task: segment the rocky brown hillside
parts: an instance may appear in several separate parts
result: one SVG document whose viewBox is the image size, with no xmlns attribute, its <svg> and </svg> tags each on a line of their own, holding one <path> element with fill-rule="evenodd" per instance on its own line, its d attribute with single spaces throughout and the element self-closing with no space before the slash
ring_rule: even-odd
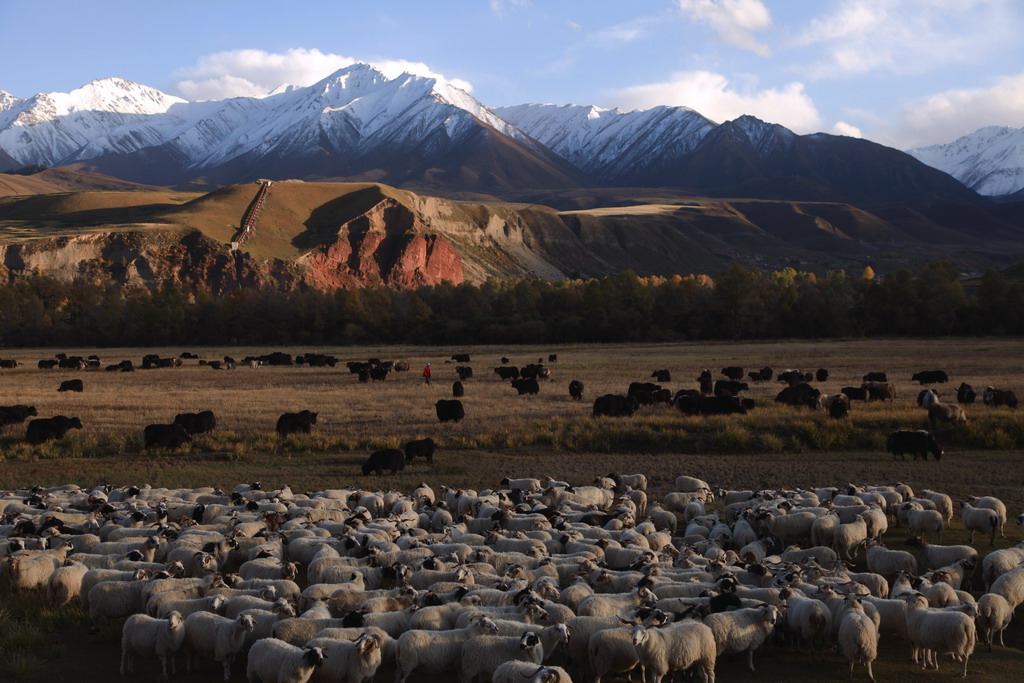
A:
<svg viewBox="0 0 1024 683">
<path fill-rule="evenodd" d="M 881 216 L 845 204 L 697 198 L 647 193 L 632 197 L 617 190 L 606 196 L 541 196 L 519 204 L 442 199 L 371 183 L 308 183 L 274 182 L 252 237 L 238 253 L 228 247 L 258 186 L 254 184 L 228 186 L 206 194 L 162 190 L 61 193 L 0 198 L 0 256 L 9 275 L 44 273 L 68 280 L 83 274 L 105 274 L 124 284 L 153 287 L 167 278 L 204 291 L 225 292 L 238 286 L 328 289 L 383 284 L 399 288 L 513 277 L 556 279 L 607 275 L 629 269 L 641 274 L 713 273 L 739 263 L 772 269 L 792 265 L 808 271 L 870 266 L 879 272 L 954 254 L 958 266 L 966 270 L 1024 259 L 1020 211 L 1014 204 L 991 208 L 985 228 L 949 207 L 938 209 L 925 206 Z"/>
</svg>

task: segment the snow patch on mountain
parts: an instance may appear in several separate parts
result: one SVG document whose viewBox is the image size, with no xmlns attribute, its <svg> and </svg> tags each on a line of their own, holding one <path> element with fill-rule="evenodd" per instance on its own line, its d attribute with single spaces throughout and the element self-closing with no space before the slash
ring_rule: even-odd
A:
<svg viewBox="0 0 1024 683">
<path fill-rule="evenodd" d="M 550 148 L 572 164 L 601 178 L 641 172 L 652 163 L 679 158 L 689 153 L 717 124 L 689 108 L 664 106 L 630 112 L 583 105 L 527 104 L 495 108 L 494 112 L 523 132 Z"/>
<path fill-rule="evenodd" d="M 950 174 L 972 189 L 984 195 L 994 196 L 1011 194 L 1024 188 L 1024 128 L 1015 128 L 991 126 L 983 128 L 949 143 L 907 150 L 909 154 L 926 164 Z"/>
</svg>

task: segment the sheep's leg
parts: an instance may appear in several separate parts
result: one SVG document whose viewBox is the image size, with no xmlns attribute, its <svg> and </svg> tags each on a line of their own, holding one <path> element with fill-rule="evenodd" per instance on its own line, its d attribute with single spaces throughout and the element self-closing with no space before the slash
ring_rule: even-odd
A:
<svg viewBox="0 0 1024 683">
<path fill-rule="evenodd" d="M 849 663 L 849 678 L 852 679 L 853 677 L 853 673 L 855 664 L 853 659 L 851 659 Z"/>
<path fill-rule="evenodd" d="M 1001 646 L 1005 648 L 1005 644 L 1003 639 L 1004 637 L 1005 628 L 999 631 L 999 641 Z"/>
<path fill-rule="evenodd" d="M 754 648 L 750 648 L 747 650 L 748 660 L 748 664 L 749 668 L 753 673 L 755 670 L 753 660 Z"/>
<path fill-rule="evenodd" d="M 128 648 L 122 646 L 120 669 L 120 674 L 123 676 L 128 673 L 129 656 Z"/>
<path fill-rule="evenodd" d="M 967 678 L 967 670 L 968 666 L 969 656 L 965 654 L 963 657 L 963 665 L 961 678 Z"/>
<path fill-rule="evenodd" d="M 870 661 L 868 661 L 866 665 L 867 666 L 867 670 L 869 677 L 870 680 L 874 683 L 875 679 L 874 680 L 872 669 L 872 665 Z"/>
</svg>

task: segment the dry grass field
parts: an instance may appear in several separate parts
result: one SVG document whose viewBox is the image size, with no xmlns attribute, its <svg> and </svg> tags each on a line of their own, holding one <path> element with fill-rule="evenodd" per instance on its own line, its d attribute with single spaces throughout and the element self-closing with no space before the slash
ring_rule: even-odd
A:
<svg viewBox="0 0 1024 683">
<path fill-rule="evenodd" d="M 582 483 L 611 471 L 646 473 L 657 496 L 680 474 L 692 474 L 729 489 L 903 482 L 960 496 L 994 494 L 1006 501 L 1012 517 L 1024 509 L 1024 412 L 967 405 L 968 424 L 938 434 L 947 451 L 941 462 L 895 462 L 884 451 L 884 438 L 893 428 L 927 428 L 926 415 L 914 402 L 919 388 L 909 377 L 917 370 L 945 369 L 952 382 L 938 387 L 943 398 L 952 402 L 959 382 L 1024 391 L 1024 343 L 1014 339 L 960 339 L 489 348 L 428 348 L 424 347 L 281 349 L 330 353 L 342 360 L 409 359 L 411 372 L 392 374 L 385 382 L 361 385 L 344 368 L 270 367 L 215 371 L 190 359 L 183 368 L 128 372 L 38 370 L 35 363 L 55 350 L 7 350 L 0 357 L 24 361 L 22 368 L 0 370 L 1 404 L 36 404 L 40 416 L 78 415 L 86 428 L 62 441 L 30 448 L 20 426 L 0 435 L 0 489 L 74 482 L 81 485 L 228 486 L 258 479 L 268 488 L 289 484 L 297 491 L 347 486 L 410 489 L 418 482 L 482 488 L 496 485 L 503 475 L 550 476 Z M 838 422 L 808 410 L 774 405 L 778 382 L 750 385 L 759 406 L 747 416 L 688 417 L 666 406 L 647 407 L 631 419 L 590 418 L 592 398 L 605 393 L 623 393 L 630 381 L 649 381 L 652 370 L 667 367 L 672 373 L 671 390 L 696 386 L 694 379 L 703 366 L 717 372 L 725 366 L 830 369 L 830 380 L 819 385 L 826 394 L 856 384 L 867 371 L 886 371 L 899 390 L 895 403 L 854 404 L 852 417 Z M 112 627 L 88 637 L 80 614 L 42 609 L 34 598 L 13 598 L 0 588 L 0 680 L 97 681 L 117 676 L 118 630 Z M 177 412 L 207 410 L 217 413 L 218 430 L 175 452 L 141 450 L 143 425 L 171 421 Z M 758 680 L 829 680 L 846 676 L 845 661 L 833 654 L 820 661 L 782 649 L 757 653 Z M 370 451 L 430 435 L 440 445 L 433 469 L 419 461 L 398 477 L 359 477 L 359 465 Z M 1024 662 L 1024 628 L 1015 625 L 1007 635 L 1008 648 L 990 654 L 980 650 L 971 661 L 971 680 L 996 681 L 1019 679 Z M 539 396 L 520 396 L 491 372 L 504 354 L 520 365 L 557 353 L 550 382 L 543 382 Z M 432 405 L 450 396 L 456 363 L 445 361 L 456 352 L 471 352 L 475 377 L 466 382 L 466 420 L 456 425 L 437 423 Z M 874 670 L 878 681 L 952 679 L 955 668 L 945 660 L 939 673 L 920 674 L 911 666 L 902 643 L 886 643 Z M 207 359 L 265 353 L 272 349 L 222 348 L 63 350 L 69 353 L 98 354 L 106 364 L 152 352 L 176 356 L 185 349 Z M 272 431 L 279 413 L 307 408 L 321 413 L 312 434 L 281 439 Z M 730 656 L 719 663 L 719 681 L 752 680 L 741 661 Z M 82 394 L 56 393 L 59 381 L 77 377 L 86 383 Z M 565 387 L 572 378 L 586 383 L 584 402 L 572 402 Z M 1024 535 L 1012 522 L 997 547 L 1011 546 Z M 966 536 L 956 521 L 944 541 L 962 543 Z M 184 681 L 217 681 L 213 667 L 201 676 L 177 677 Z M 424 386 L 419 370 L 431 361 L 435 380 Z M 903 542 L 899 531 L 888 534 L 891 545 Z M 158 674 L 146 663 L 142 677 Z"/>
</svg>

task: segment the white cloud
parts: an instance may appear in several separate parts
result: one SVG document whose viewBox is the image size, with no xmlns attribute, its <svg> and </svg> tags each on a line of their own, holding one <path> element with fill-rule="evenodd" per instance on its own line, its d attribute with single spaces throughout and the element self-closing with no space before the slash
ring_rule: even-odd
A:
<svg viewBox="0 0 1024 683">
<path fill-rule="evenodd" d="M 612 26 L 601 30 L 591 35 L 588 42 L 601 44 L 610 42 L 623 43 L 633 42 L 644 35 L 644 28 L 638 24 L 632 24 L 630 25 L 624 25 Z"/>
<path fill-rule="evenodd" d="M 771 53 L 769 47 L 755 37 L 755 33 L 770 28 L 772 24 L 770 12 L 761 0 L 678 0 L 678 7 L 694 21 L 707 24 L 713 28 L 725 42 L 753 52 L 761 56 L 767 56 Z"/>
<path fill-rule="evenodd" d="M 796 33 L 793 46 L 822 48 L 823 55 L 798 68 L 812 78 L 828 78 L 882 72 L 910 75 L 924 73 L 952 64 L 975 62 L 994 45 L 1019 40 L 1009 13 L 1013 12 L 1012 4 L 1006 0 L 843 0 L 833 12 L 814 19 Z"/>
<path fill-rule="evenodd" d="M 194 65 L 175 71 L 176 89 L 182 96 L 192 100 L 220 99 L 243 96 L 262 96 L 282 85 L 308 86 L 341 69 L 359 61 L 350 57 L 295 47 L 280 54 L 252 49 L 232 50 L 203 56 Z M 405 72 L 436 79 L 468 91 L 472 89 L 471 84 L 461 79 L 450 79 L 432 70 L 424 63 L 401 60 L 384 60 L 370 63 L 391 79 Z"/>
<path fill-rule="evenodd" d="M 929 96 L 911 104 L 907 107 L 901 124 L 886 137 L 893 139 L 902 149 L 951 141 L 985 126 L 1000 125 L 1015 127 L 1024 127 L 1024 71 L 1014 75 L 1000 77 L 991 86 L 974 88 L 952 89 Z"/>
<path fill-rule="evenodd" d="M 821 117 L 814 103 L 805 91 L 802 83 L 794 82 L 779 88 L 757 89 L 755 83 L 741 90 L 733 87 L 723 75 L 706 71 L 691 71 L 673 74 L 670 81 L 629 87 L 613 94 L 616 103 L 627 108 L 645 109 L 660 105 L 686 106 L 715 121 L 729 120 L 748 113 L 769 122 L 782 124 L 798 133 L 814 132 L 820 129 Z"/>
<path fill-rule="evenodd" d="M 832 128 L 832 132 L 837 135 L 853 137 L 858 138 L 862 138 L 863 136 L 861 129 L 853 125 L 843 121 L 837 121 Z"/>
<path fill-rule="evenodd" d="M 529 0 L 489 0 L 489 5 L 493 13 L 499 16 L 503 16 L 507 6 L 511 5 L 512 6 L 524 8 L 530 6 Z"/>
</svg>

